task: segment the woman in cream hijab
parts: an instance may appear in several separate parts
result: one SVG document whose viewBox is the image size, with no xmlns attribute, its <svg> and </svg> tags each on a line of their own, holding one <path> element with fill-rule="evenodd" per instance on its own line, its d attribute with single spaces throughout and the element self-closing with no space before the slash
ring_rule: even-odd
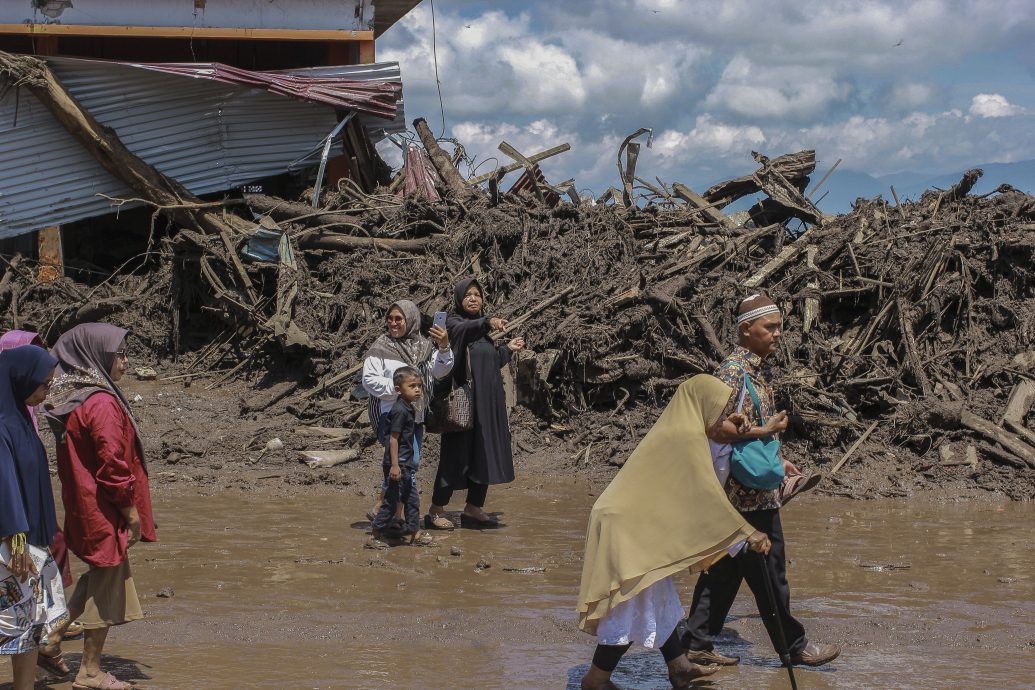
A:
<svg viewBox="0 0 1035 690">
<path fill-rule="evenodd" d="M 615 690 L 610 678 L 622 655 L 636 641 L 648 648 L 660 648 L 667 663 L 673 688 L 684 688 L 692 680 L 715 672 L 717 667 L 700 667 L 686 659 L 675 629 L 684 612 L 671 577 L 682 570 L 699 572 L 744 545 L 761 553 L 769 550 L 766 534 L 754 530 L 730 504 L 713 470 L 708 436 L 721 424 L 723 411 L 733 391 L 718 379 L 700 374 L 683 383 L 664 412 L 596 502 L 590 515 L 578 607 L 580 629 L 599 638 L 592 665 L 582 681 L 582 690 Z"/>
</svg>

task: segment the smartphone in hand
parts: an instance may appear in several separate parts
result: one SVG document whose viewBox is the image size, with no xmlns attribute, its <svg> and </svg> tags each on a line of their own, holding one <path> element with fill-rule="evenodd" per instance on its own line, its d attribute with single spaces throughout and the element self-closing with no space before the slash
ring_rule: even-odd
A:
<svg viewBox="0 0 1035 690">
<path fill-rule="evenodd" d="M 433 325 L 442 328 L 446 328 L 447 313 L 443 311 L 440 311 L 435 313 L 433 321 Z"/>
</svg>

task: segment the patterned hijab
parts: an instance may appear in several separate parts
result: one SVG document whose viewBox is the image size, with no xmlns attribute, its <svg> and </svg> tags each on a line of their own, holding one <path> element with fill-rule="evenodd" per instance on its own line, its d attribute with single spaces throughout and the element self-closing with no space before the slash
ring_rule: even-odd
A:
<svg viewBox="0 0 1035 690">
<path fill-rule="evenodd" d="M 388 313 L 393 309 L 398 309 L 402 314 L 405 320 L 405 331 L 401 338 L 396 339 L 387 334 L 383 334 L 377 338 L 365 356 L 401 361 L 410 366 L 419 369 L 431 356 L 435 347 L 434 342 L 420 334 L 421 314 L 415 303 L 409 300 L 400 300 L 390 306 Z"/>
<path fill-rule="evenodd" d="M 59 441 L 64 443 L 66 419 L 95 392 L 103 391 L 115 396 L 123 408 L 137 432 L 137 443 L 140 444 L 139 433 L 126 396 L 111 378 L 110 373 L 117 352 L 125 341 L 128 331 L 114 325 L 99 323 L 89 323 L 76 326 L 62 335 L 54 345 L 53 352 L 60 362 L 55 380 L 44 408 L 46 417 Z"/>
<path fill-rule="evenodd" d="M 42 348 L 46 347 L 41 337 L 38 333 L 19 330 L 11 330 L 4 333 L 0 338 L 0 352 L 10 349 L 27 345 L 34 345 Z M 35 408 L 27 407 L 34 428 L 38 430 L 38 421 Z"/>
</svg>

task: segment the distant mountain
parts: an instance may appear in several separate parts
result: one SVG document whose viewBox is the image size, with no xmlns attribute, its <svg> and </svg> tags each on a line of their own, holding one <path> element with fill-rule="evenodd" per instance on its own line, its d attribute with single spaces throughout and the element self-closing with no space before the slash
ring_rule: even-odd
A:
<svg viewBox="0 0 1035 690">
<path fill-rule="evenodd" d="M 928 189 L 946 189 L 959 182 L 965 170 L 941 174 L 903 172 L 877 177 L 861 172 L 839 167 L 812 197 L 819 201 L 818 206 L 824 213 L 847 213 L 858 198 L 870 199 L 879 195 L 892 202 L 891 186 L 894 186 L 900 200 L 916 200 Z M 1004 182 L 1024 192 L 1035 194 L 1035 160 L 1010 163 L 995 163 L 971 166 L 983 169 L 984 174 L 972 192 L 978 194 L 988 193 Z M 748 209 L 754 202 L 754 198 L 745 198 L 727 208 L 731 212 Z M 820 169 L 813 176 L 813 185 L 825 173 L 827 169 Z"/>
</svg>

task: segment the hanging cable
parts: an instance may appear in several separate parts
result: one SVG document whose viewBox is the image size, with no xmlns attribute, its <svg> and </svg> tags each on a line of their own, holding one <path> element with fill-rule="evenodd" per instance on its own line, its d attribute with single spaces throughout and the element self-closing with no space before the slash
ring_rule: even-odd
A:
<svg viewBox="0 0 1035 690">
<path fill-rule="evenodd" d="M 435 77 L 440 108 L 441 124 L 440 136 L 444 136 L 446 130 L 444 108 L 439 71 L 437 53 L 437 41 L 436 18 L 434 0 L 430 0 L 432 23 L 432 44 L 435 73 Z"/>
</svg>

